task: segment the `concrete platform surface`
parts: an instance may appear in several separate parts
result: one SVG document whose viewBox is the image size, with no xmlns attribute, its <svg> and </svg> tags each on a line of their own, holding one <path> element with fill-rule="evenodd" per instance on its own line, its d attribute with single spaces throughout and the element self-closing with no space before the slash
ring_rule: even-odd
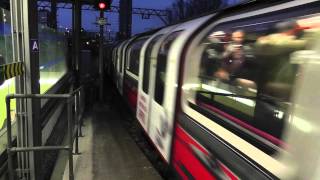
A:
<svg viewBox="0 0 320 180">
<path fill-rule="evenodd" d="M 76 180 L 154 180 L 158 180 L 162 179 L 161 177 L 138 147 L 125 129 L 122 123 L 121 115 L 113 109 L 100 105 L 96 104 L 92 110 L 85 114 L 83 131 L 84 137 L 80 138 L 79 148 L 82 155 L 74 156 L 74 172 Z M 68 166 L 66 164 L 63 179 L 68 179 Z"/>
</svg>

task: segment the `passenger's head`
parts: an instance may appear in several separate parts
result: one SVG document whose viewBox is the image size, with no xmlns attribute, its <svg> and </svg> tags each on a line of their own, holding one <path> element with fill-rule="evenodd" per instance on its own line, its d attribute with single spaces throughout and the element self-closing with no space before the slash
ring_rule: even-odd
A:
<svg viewBox="0 0 320 180">
<path fill-rule="evenodd" d="M 295 35 L 297 31 L 298 24 L 294 21 L 284 21 L 286 22 L 281 22 L 277 24 L 276 25 L 276 30 L 278 33 L 282 33 L 288 35 Z"/>
<path fill-rule="evenodd" d="M 240 30 L 238 30 L 232 33 L 232 41 L 238 43 L 242 43 L 244 41 L 244 37 L 245 35 L 244 31 Z"/>
<path fill-rule="evenodd" d="M 208 36 L 208 40 L 211 42 L 216 42 L 220 41 L 218 42 L 223 42 L 226 36 L 225 32 L 221 31 L 216 31 L 214 32 Z"/>
</svg>

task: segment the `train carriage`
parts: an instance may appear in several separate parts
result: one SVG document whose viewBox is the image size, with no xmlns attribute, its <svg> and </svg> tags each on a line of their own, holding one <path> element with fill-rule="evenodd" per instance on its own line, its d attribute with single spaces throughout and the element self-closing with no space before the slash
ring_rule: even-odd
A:
<svg viewBox="0 0 320 180">
<path fill-rule="evenodd" d="M 128 40 L 123 42 L 114 49 L 113 48 L 113 52 L 117 55 L 116 59 L 114 60 L 116 65 L 115 70 L 117 75 L 114 80 L 114 84 L 115 83 L 119 93 L 123 96 L 130 109 L 132 113 L 136 113 L 137 104 L 138 84 L 139 76 L 140 56 L 142 49 L 142 47 L 149 38 L 153 34 L 159 30 L 157 29 L 136 35 Z"/>
<path fill-rule="evenodd" d="M 319 125 L 317 108 L 320 104 L 317 100 L 319 86 L 313 81 L 318 78 L 320 23 L 319 0 L 294 0 L 292 1 L 263 1 L 252 2 L 182 23 L 170 26 L 144 36 L 135 37 L 123 43 L 115 50 L 117 55 L 115 62 L 121 64 L 124 74 L 115 80 L 125 85 L 118 90 L 125 92 L 125 98 L 133 109 L 136 107 L 136 118 L 164 160 L 176 173 L 182 179 L 306 179 L 315 179 L 319 178 L 318 163 L 318 147 Z M 138 90 L 138 97 L 134 96 Z"/>
<path fill-rule="evenodd" d="M 186 49 L 186 54 L 182 57 L 184 64 L 179 85 L 181 92 L 180 111 L 177 116 L 176 136 L 173 151 L 173 164 L 178 170 L 180 175 L 185 177 L 189 175 L 197 179 L 229 178 L 234 179 L 284 179 L 313 177 L 311 171 L 316 171 L 317 161 L 306 161 L 299 157 L 300 153 L 314 153 L 300 146 L 307 142 L 300 141 L 301 137 L 312 138 L 319 133 L 310 129 L 314 113 L 313 108 L 304 103 L 300 104 L 298 100 L 311 94 L 303 94 L 308 88 L 299 84 L 302 78 L 308 77 L 314 73 L 306 64 L 314 65 L 313 54 L 317 54 L 316 48 L 318 44 L 319 28 L 319 1 L 291 1 L 272 5 L 263 4 L 261 9 L 256 6 L 257 10 L 243 9 L 243 13 L 229 13 L 216 18 L 194 36 Z M 304 109 L 308 107 L 302 116 L 300 108 Z M 198 164 L 197 168 L 193 167 L 196 162 Z M 308 119 L 302 118 L 311 115 Z M 297 108 L 302 105 L 306 107 Z M 307 84 L 307 80 L 302 82 Z M 180 152 L 185 152 L 184 156 Z"/>
</svg>

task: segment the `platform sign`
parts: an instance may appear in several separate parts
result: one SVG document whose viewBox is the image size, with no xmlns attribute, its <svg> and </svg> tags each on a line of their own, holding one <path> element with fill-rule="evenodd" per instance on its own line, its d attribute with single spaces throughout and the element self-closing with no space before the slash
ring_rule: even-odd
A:
<svg viewBox="0 0 320 180">
<path fill-rule="evenodd" d="M 30 39 L 30 47 L 32 52 L 39 52 L 39 43 L 38 39 Z"/>
<path fill-rule="evenodd" d="M 99 18 L 97 21 L 98 24 L 102 26 L 107 25 L 107 19 L 105 18 Z"/>
</svg>

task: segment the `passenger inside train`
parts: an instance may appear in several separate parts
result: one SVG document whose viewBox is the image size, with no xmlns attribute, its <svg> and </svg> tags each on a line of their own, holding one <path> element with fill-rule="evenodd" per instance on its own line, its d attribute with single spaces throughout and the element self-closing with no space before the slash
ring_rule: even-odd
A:
<svg viewBox="0 0 320 180">
<path fill-rule="evenodd" d="M 199 79 L 201 83 L 201 87 L 196 94 L 196 101 L 197 105 L 209 111 L 226 115 L 229 117 L 230 128 L 236 133 L 240 130 L 247 132 L 243 137 L 249 140 L 246 136 L 253 136 L 255 140 L 273 144 L 282 147 L 286 146 L 281 140 L 284 125 L 288 122 L 289 113 L 288 108 L 292 103 L 290 98 L 293 92 L 292 88 L 297 76 L 301 75 L 298 69 L 299 65 L 291 63 L 291 56 L 297 51 L 310 49 L 311 39 L 317 37 L 320 28 L 314 29 L 315 24 L 306 24 L 310 17 L 301 19 L 282 21 L 275 21 L 256 24 L 252 24 L 233 28 L 232 24 L 219 26 L 212 31 L 202 42 L 202 50 Z M 275 151 L 267 152 L 273 154 Z M 319 17 L 311 17 L 315 19 Z"/>
</svg>

